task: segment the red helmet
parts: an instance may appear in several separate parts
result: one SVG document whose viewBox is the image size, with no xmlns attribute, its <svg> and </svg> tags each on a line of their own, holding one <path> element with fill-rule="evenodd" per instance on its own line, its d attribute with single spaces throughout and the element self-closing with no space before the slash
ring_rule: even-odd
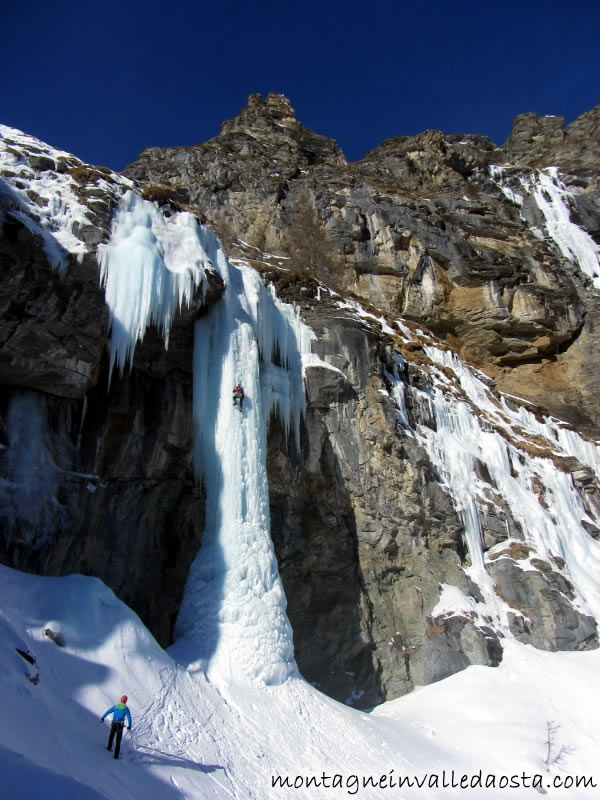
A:
<svg viewBox="0 0 600 800">
<path fill-rule="evenodd" d="M 127 695 L 123 695 L 120 700 L 121 700 L 122 703 L 126 703 L 128 698 Z"/>
</svg>

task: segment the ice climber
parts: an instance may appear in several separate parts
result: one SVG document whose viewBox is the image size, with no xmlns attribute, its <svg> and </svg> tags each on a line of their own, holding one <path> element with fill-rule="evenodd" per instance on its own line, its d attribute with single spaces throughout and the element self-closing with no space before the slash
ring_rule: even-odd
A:
<svg viewBox="0 0 600 800">
<path fill-rule="evenodd" d="M 241 412 L 242 410 L 243 403 L 244 397 L 244 391 L 241 385 L 238 383 L 235 387 L 233 391 L 233 406 L 237 405 L 239 400 L 239 406 Z"/>
<path fill-rule="evenodd" d="M 128 726 L 127 730 L 131 730 L 132 721 L 130 712 L 126 704 L 127 700 L 127 695 L 123 695 L 119 702 L 105 712 L 101 718 L 101 722 L 104 722 L 105 717 L 112 713 L 113 717 L 112 719 L 107 748 L 111 752 L 113 740 L 116 733 L 116 740 L 114 758 L 118 759 L 125 721 L 127 718 Z"/>
</svg>

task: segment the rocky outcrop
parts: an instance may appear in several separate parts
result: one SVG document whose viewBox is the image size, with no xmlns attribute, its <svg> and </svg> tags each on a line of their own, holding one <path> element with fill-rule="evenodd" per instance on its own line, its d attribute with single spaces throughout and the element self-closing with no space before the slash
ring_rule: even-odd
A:
<svg viewBox="0 0 600 800">
<path fill-rule="evenodd" d="M 280 95 L 251 96 L 247 107 L 234 119 L 224 123 L 221 135 L 198 147 L 148 149 L 124 172 L 138 181 L 184 187 L 191 202 L 202 208 L 230 246 L 241 239 L 259 249 L 292 254 L 296 267 L 315 266 L 310 255 L 317 243 L 316 227 L 327 234 L 328 249 L 319 237 L 321 275 L 342 290 L 354 292 L 383 311 L 419 321 L 448 342 L 460 354 L 494 378 L 500 388 L 526 398 L 596 434 L 600 429 L 600 419 L 594 400 L 598 377 L 582 366 L 582 352 L 595 342 L 596 301 L 586 297 L 585 276 L 565 266 L 554 242 L 538 235 L 496 180 L 490 179 L 490 165 L 500 164 L 527 175 L 532 169 L 557 164 L 565 169 L 568 186 L 575 190 L 573 214 L 593 236 L 598 233 L 597 108 L 562 130 L 562 119 L 525 114 L 515 119 L 513 133 L 501 149 L 485 137 L 470 135 L 445 136 L 437 131 L 388 139 L 359 162 L 348 164 L 333 141 L 310 133 L 298 122 L 288 100 Z M 293 229 L 299 225 L 297 207 L 308 202 L 314 215 L 315 231 L 304 225 L 305 253 L 289 245 Z"/>
<path fill-rule="evenodd" d="M 530 167 L 558 166 L 567 176 L 571 171 L 597 183 L 598 168 L 600 164 L 600 158 L 597 145 L 600 125 L 600 106 L 596 106 L 565 127 L 563 118 L 555 116 L 541 116 L 534 113 L 521 114 L 514 119 L 511 134 L 502 148 L 502 160 L 513 165 Z"/>
<path fill-rule="evenodd" d="M 573 650 L 584 649 L 596 640 L 597 632 L 595 618 L 580 613 L 571 605 L 575 597 L 574 587 L 549 562 L 534 558 L 525 574 L 517 561 L 506 556 L 494 561 L 489 567 L 489 571 L 495 582 L 497 594 L 515 611 L 509 613 L 510 628 L 517 639 L 543 650 Z"/>
<path fill-rule="evenodd" d="M 235 119 L 224 122 L 219 136 L 203 144 L 191 147 L 153 148 L 144 151 L 136 162 L 125 169 L 124 173 L 140 183 L 164 185 L 177 188 L 193 206 L 202 210 L 227 244 L 243 233 L 243 238 L 264 250 L 278 244 L 278 235 L 272 236 L 273 217 L 279 213 L 279 205 L 291 182 L 311 170 L 343 167 L 346 160 L 334 140 L 314 133 L 299 124 L 288 100 L 280 95 L 270 95 L 265 102 L 260 95 L 251 95 L 247 106 Z"/>
<path fill-rule="evenodd" d="M 303 674 L 337 698 L 364 708 L 450 674 L 471 663 L 495 663 L 499 649 L 496 633 L 485 631 L 468 618 L 436 621 L 431 616 L 444 582 L 460 587 L 467 595 L 476 591 L 460 566 L 465 554 L 461 534 L 462 527 L 448 496 L 443 492 L 422 449 L 411 439 L 397 435 L 394 404 L 381 393 L 381 366 L 386 357 L 381 339 L 354 316 L 306 308 L 303 314 L 319 338 L 313 350 L 333 368 L 316 367 L 307 369 L 308 409 L 301 453 L 289 459 L 279 428 L 271 426 L 269 464 L 272 530 L 294 634 L 298 664 Z"/>
</svg>

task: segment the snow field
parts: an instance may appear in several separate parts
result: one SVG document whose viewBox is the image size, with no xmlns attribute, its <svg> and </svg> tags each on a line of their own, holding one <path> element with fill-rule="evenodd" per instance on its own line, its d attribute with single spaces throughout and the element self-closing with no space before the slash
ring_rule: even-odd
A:
<svg viewBox="0 0 600 800">
<path fill-rule="evenodd" d="M 474 667 L 380 707 L 370 714 L 346 707 L 322 695 L 297 676 L 271 687 L 223 675 L 218 687 L 196 666 L 186 669 L 158 646 L 137 617 L 97 579 L 84 577 L 40 578 L 0 567 L 2 713 L 0 725 L 0 763 L 17 788 L 6 800 L 141 798 L 172 800 L 295 798 L 411 798 L 431 800 L 469 796 L 494 799 L 532 797 L 532 788 L 499 789 L 501 776 L 529 775 L 529 787 L 537 774 L 550 798 L 596 798 L 600 779 L 597 763 L 597 722 L 600 698 L 594 688 L 600 661 L 600 652 L 548 653 L 508 641 L 503 662 L 499 668 Z M 99 724 L 100 715 L 125 692 L 133 718 L 133 732 L 125 734 L 119 762 L 104 750 L 109 726 Z M 553 753 L 563 746 L 568 749 L 564 764 L 545 767 L 547 721 L 559 722 Z M 493 776 L 497 788 L 467 791 L 441 783 L 450 782 L 453 769 L 455 776 Z M 597 787 L 558 789 L 549 786 L 556 777 L 563 782 L 579 775 L 594 779 Z M 65 647 L 59 647 L 42 634 L 48 625 L 64 635 Z M 33 668 L 15 652 L 14 645 L 28 650 L 37 658 Z M 277 776 L 299 783 L 298 788 L 272 787 Z M 422 787 L 397 786 L 402 779 L 425 781 Z M 39 672 L 39 684 L 31 684 L 24 673 L 33 669 Z"/>
</svg>

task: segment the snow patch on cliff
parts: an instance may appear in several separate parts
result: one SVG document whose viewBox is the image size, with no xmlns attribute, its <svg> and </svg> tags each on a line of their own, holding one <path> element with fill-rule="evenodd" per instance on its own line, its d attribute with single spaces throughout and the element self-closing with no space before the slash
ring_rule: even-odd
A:
<svg viewBox="0 0 600 800">
<path fill-rule="evenodd" d="M 23 224 L 35 235 L 42 239 L 44 251 L 52 268 L 62 275 L 67 267 L 68 255 L 74 255 L 80 259 L 92 249 L 78 236 L 80 227 L 90 226 L 89 209 L 76 195 L 77 183 L 69 173 L 70 169 L 79 167 L 86 169 L 86 165 L 73 155 L 52 147 L 34 137 L 12 128 L 0 124 L 0 215 L 3 206 L 7 209 L 6 213 Z M 131 181 L 111 172 L 111 179 L 124 190 L 132 185 Z"/>
</svg>

